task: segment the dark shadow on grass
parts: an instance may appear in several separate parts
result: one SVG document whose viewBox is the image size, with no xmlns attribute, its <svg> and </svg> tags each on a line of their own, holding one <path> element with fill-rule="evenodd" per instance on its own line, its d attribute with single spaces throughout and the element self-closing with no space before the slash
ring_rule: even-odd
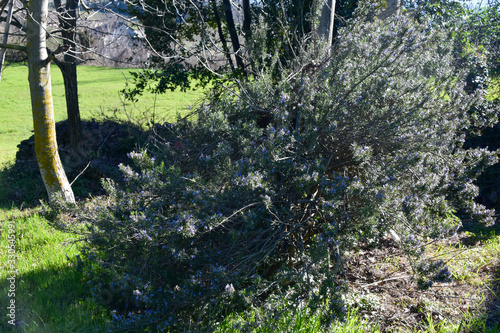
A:
<svg viewBox="0 0 500 333">
<path fill-rule="evenodd" d="M 483 304 L 484 313 L 486 317 L 485 326 L 486 332 L 500 332 L 500 265 L 488 267 L 490 274 L 489 282 L 487 280 L 489 292 L 486 296 L 486 300 Z M 500 222 L 498 221 L 492 226 L 487 227 L 476 221 L 468 221 L 463 224 L 462 230 L 468 232 L 468 236 L 461 239 L 462 243 L 466 246 L 479 246 L 494 237 L 500 236 Z"/>
<path fill-rule="evenodd" d="M 15 280 L 15 297 L 9 297 L 8 292 L 11 286 L 7 280 L 0 281 L 0 301 L 3 311 L 0 323 L 0 332 L 95 332 L 107 332 L 107 325 L 108 319 L 107 310 L 93 301 L 83 277 L 83 273 L 79 271 L 74 266 L 66 265 L 62 267 L 56 267 L 42 270 L 35 269 L 26 274 L 18 275 Z M 7 321 L 12 320 L 7 316 L 5 304 L 9 304 L 11 299 L 15 299 L 15 327 Z"/>
<path fill-rule="evenodd" d="M 463 221 L 461 231 L 468 232 L 468 236 L 461 239 L 462 245 L 470 246 L 474 246 L 486 241 L 496 236 L 500 236 L 500 221 L 497 221 L 494 225 L 490 226 L 486 226 L 477 221 L 472 220 Z"/>
<path fill-rule="evenodd" d="M 56 124 L 57 137 L 60 155 L 69 181 L 74 182 L 72 186 L 75 195 L 78 199 L 102 194 L 101 180 L 106 177 L 118 181 L 121 176 L 117 166 L 121 163 L 128 163 L 127 153 L 145 144 L 149 136 L 148 132 L 133 124 L 121 121 L 108 120 L 104 121 L 93 121 L 82 121 L 83 134 L 86 156 L 82 158 L 75 158 L 71 153 L 69 139 L 69 131 L 66 120 Z M 33 136 L 19 144 L 15 163 L 0 170 L 0 209 L 6 209 L 38 206 L 41 200 L 47 201 L 47 195 L 38 168 L 34 151 L 34 140 Z"/>
<path fill-rule="evenodd" d="M 486 322 L 486 328 L 492 332 L 500 332 L 500 264 L 492 268 L 492 277 L 490 287 L 490 292 L 484 304 L 485 308 L 485 313 L 487 317 Z"/>
</svg>

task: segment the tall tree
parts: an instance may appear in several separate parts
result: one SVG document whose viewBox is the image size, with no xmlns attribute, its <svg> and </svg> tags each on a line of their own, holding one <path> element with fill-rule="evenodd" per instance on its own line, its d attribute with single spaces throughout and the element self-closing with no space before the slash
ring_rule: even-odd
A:
<svg viewBox="0 0 500 333">
<path fill-rule="evenodd" d="M 225 14 L 226 21 L 232 43 L 238 69 L 245 75 L 245 65 L 243 59 L 241 55 L 241 48 L 238 35 L 235 24 L 233 16 L 232 8 L 230 0 L 223 0 L 223 6 Z"/>
<path fill-rule="evenodd" d="M 251 13 L 250 0 L 242 0 L 243 16 L 243 30 L 247 44 L 251 38 L 252 34 L 251 27 L 251 22 L 252 18 L 251 17 Z"/>
<path fill-rule="evenodd" d="M 214 14 L 214 18 L 216 22 L 217 27 L 219 36 L 222 46 L 222 48 L 232 72 L 236 71 L 235 70 L 233 62 L 231 58 L 231 55 L 224 34 L 220 17 L 218 11 L 216 0 L 211 0 L 213 10 Z"/>
<path fill-rule="evenodd" d="M 48 194 L 50 203 L 59 196 L 63 202 L 74 203 L 75 199 L 70 185 L 66 176 L 59 156 L 56 138 L 52 92 L 51 85 L 50 64 L 55 54 L 48 52 L 46 42 L 48 8 L 49 0 L 30 0 L 27 7 L 28 12 L 27 19 L 27 43 L 26 50 L 28 57 L 29 79 L 35 138 L 35 151 L 40 172 Z"/>
<path fill-rule="evenodd" d="M 74 195 L 65 173 L 59 156 L 56 135 L 51 84 L 50 64 L 57 52 L 62 52 L 62 47 L 54 52 L 49 52 L 46 44 L 48 10 L 49 0 L 29 0 L 25 5 L 27 12 L 27 42 L 26 46 L 0 44 L 0 47 L 9 48 L 25 51 L 28 59 L 30 95 L 31 99 L 35 141 L 35 152 L 39 168 L 50 202 L 56 199 L 66 203 L 75 203 Z"/>
<path fill-rule="evenodd" d="M 80 115 L 78 95 L 77 72 L 77 63 L 74 55 L 76 50 L 76 33 L 78 0 L 66 0 L 65 5 L 62 5 L 61 0 L 54 0 L 54 4 L 58 15 L 59 26 L 61 30 L 62 39 L 64 48 L 67 52 L 64 53 L 63 60 L 61 61 L 54 58 L 55 62 L 62 72 L 64 82 L 69 131 L 70 135 L 70 141 L 73 157 L 77 158 L 84 155 L 83 144 L 81 119 Z"/>
<path fill-rule="evenodd" d="M 321 9 L 321 13 L 319 18 L 318 35 L 327 41 L 329 47 L 331 47 L 333 42 L 334 30 L 335 14 L 336 0 L 327 0 L 322 2 Z"/>
<path fill-rule="evenodd" d="M 379 18 L 383 20 L 388 18 L 398 13 L 401 6 L 401 0 L 387 0 L 387 6 L 384 11 L 380 14 Z"/>
</svg>

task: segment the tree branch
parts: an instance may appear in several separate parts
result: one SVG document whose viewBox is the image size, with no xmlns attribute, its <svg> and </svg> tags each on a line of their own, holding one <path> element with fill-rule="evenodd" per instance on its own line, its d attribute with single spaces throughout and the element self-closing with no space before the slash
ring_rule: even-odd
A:
<svg viewBox="0 0 500 333">
<path fill-rule="evenodd" d="M 26 26 L 22 25 L 16 17 L 13 17 L 11 22 L 11 26 L 12 25 L 16 27 L 20 30 L 24 32 L 26 32 L 27 31 Z M 0 20 L 0 22 L 5 22 L 6 20 L 6 18 L 5 17 L 1 17 Z"/>
<path fill-rule="evenodd" d="M 18 45 L 12 44 L 6 44 L 0 43 L 0 49 L 4 48 L 7 49 L 11 49 L 26 52 L 26 47 Z"/>
<path fill-rule="evenodd" d="M 7 7 L 8 1 L 6 0 L 0 0 L 0 15 L 2 14 L 5 9 L 6 5 Z"/>
<path fill-rule="evenodd" d="M 45 66 L 53 60 L 54 60 L 56 55 L 64 52 L 68 51 L 69 47 L 69 45 L 61 45 L 54 51 L 52 51 L 48 50 L 48 58 L 42 61 L 42 65 Z"/>
</svg>

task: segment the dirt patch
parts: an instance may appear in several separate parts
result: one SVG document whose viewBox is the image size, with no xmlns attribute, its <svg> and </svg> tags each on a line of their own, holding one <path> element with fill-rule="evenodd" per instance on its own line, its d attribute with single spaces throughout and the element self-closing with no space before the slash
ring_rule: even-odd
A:
<svg viewBox="0 0 500 333">
<path fill-rule="evenodd" d="M 349 293 L 346 299 L 348 305 L 357 307 L 363 317 L 378 324 L 382 332 L 392 332 L 424 330 L 429 327 L 431 321 L 436 327 L 442 323 L 453 323 L 458 324 L 472 314 L 476 319 L 488 315 L 486 327 L 492 327 L 498 322 L 500 311 L 498 280 L 500 270 L 498 266 L 485 265 L 478 270 L 478 281 L 483 281 L 483 284 L 461 282 L 456 280 L 450 283 L 439 283 L 424 291 L 419 289 L 408 260 L 404 254 L 391 239 L 387 239 L 382 242 L 381 247 L 369 249 L 362 249 L 354 254 L 347 255 L 346 264 L 346 279 L 349 286 Z M 462 231 L 455 236 L 443 242 L 442 246 L 459 251 L 464 251 L 463 247 L 458 248 L 464 239 L 468 238 L 467 233 Z M 468 327 L 464 321 L 461 332 L 476 331 L 474 327 Z M 453 257 L 453 253 L 448 254 Z"/>
<path fill-rule="evenodd" d="M 489 292 L 487 296 L 484 304 L 486 315 L 487 315 L 486 326 L 491 328 L 495 327 L 500 328 L 500 265 L 490 268 L 491 274 L 491 284 Z"/>
</svg>

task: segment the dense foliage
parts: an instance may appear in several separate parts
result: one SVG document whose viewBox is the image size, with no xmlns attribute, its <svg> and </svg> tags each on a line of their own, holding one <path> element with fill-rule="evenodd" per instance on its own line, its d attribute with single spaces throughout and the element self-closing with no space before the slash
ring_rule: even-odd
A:
<svg viewBox="0 0 500 333">
<path fill-rule="evenodd" d="M 238 3 L 232 3 L 230 10 L 235 16 L 235 26 L 233 30 L 239 37 L 240 50 L 235 51 L 229 37 L 231 30 L 224 16 L 227 5 L 222 1 L 212 0 L 208 2 L 198 1 L 169 1 L 148 0 L 144 1 L 129 1 L 128 12 L 135 17 L 144 25 L 149 47 L 153 50 L 150 64 L 140 73 L 133 74 L 134 81 L 123 90 L 125 97 L 131 100 L 137 99 L 146 90 L 162 93 L 176 88 L 189 89 L 194 81 L 199 85 L 206 86 L 210 83 L 223 82 L 242 76 L 243 72 L 250 75 L 258 75 L 263 71 L 270 71 L 275 76 L 279 76 L 279 72 L 297 57 L 306 38 L 313 40 L 318 27 L 323 1 L 291 0 L 286 1 L 268 0 L 252 1 L 246 17 L 244 7 Z M 358 0 L 336 0 L 336 9 L 335 32 L 351 18 L 357 6 Z M 238 68 L 233 64 L 236 53 L 243 63 L 243 68 Z M 246 19 L 249 27 L 245 28 Z"/>
<path fill-rule="evenodd" d="M 467 72 L 453 67 L 453 39 L 444 31 L 431 31 L 405 15 L 383 21 L 354 19 L 348 27 L 339 31 L 338 40 L 333 49 L 324 51 L 312 47 L 302 53 L 277 82 L 270 73 L 228 89 L 226 93 L 215 96 L 200 108 L 191 122 L 185 119 L 157 128 L 157 140 L 144 150 L 131 153 L 132 165 L 120 165 L 124 178 L 123 184 L 104 182 L 108 195 L 91 201 L 77 215 L 87 226 L 89 239 L 84 250 L 83 263 L 95 296 L 115 312 L 116 326 L 136 331 L 147 330 L 197 331 L 207 327 L 215 328 L 226 314 L 254 309 L 254 318 L 247 325 L 268 325 L 288 307 L 322 308 L 326 317 L 342 309 L 342 253 L 364 244 L 376 244 L 391 232 L 412 259 L 415 275 L 423 288 L 436 280 L 445 281 L 450 276 L 444 264 L 426 259 L 422 243 L 429 239 L 443 237 L 456 230 L 460 222 L 453 213 L 462 208 L 476 218 L 491 222 L 491 212 L 473 202 L 478 190 L 473 182 L 483 168 L 496 162 L 496 153 L 481 149 L 464 149 L 465 134 L 494 123 L 497 111 L 484 101 L 484 90 L 465 93 Z"/>
<path fill-rule="evenodd" d="M 468 13 L 467 18 L 467 23 L 464 28 L 465 39 L 470 43 L 479 47 L 483 52 L 487 58 L 487 66 L 489 70 L 493 75 L 498 76 L 500 73 L 500 25 L 499 21 L 500 15 L 500 3 L 496 2 L 491 4 L 490 6 L 478 8 Z"/>
</svg>

